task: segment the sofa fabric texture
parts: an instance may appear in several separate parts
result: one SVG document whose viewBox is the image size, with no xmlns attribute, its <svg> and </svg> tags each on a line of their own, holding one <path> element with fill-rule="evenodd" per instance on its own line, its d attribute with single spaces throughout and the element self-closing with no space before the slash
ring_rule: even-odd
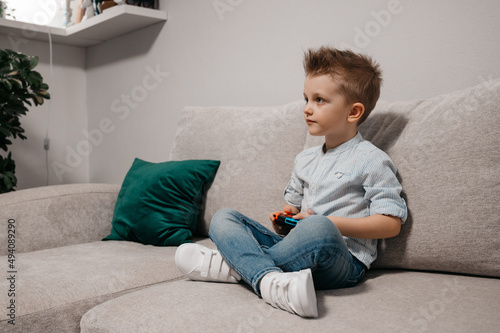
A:
<svg viewBox="0 0 500 333">
<path fill-rule="evenodd" d="M 378 267 L 406 268 L 493 276 L 500 277 L 500 216 L 498 206 L 500 195 L 500 148 L 500 79 L 493 82 L 487 82 L 472 88 L 432 98 L 416 103 L 395 103 L 381 102 L 371 116 L 370 122 L 362 125 L 360 131 L 366 138 L 386 151 L 397 166 L 410 216 L 398 237 L 383 241 L 379 249 L 379 260 L 375 262 Z"/>
<path fill-rule="evenodd" d="M 319 319 L 308 320 L 271 307 L 245 286 L 184 280 L 163 284 L 119 297 L 94 308 L 82 316 L 81 327 L 83 333 L 122 332 L 307 332 L 409 332 L 496 332 L 498 321 L 491 320 L 500 305 L 500 299 L 488 291 L 494 289 L 498 290 L 499 281 L 475 277 L 404 271 L 377 270 L 369 272 L 365 281 L 354 288 L 342 289 L 317 292 Z M 478 308 L 476 304 L 475 299 L 480 299 L 486 304 Z M 150 310 L 143 312 L 144 307 Z"/>
<path fill-rule="evenodd" d="M 409 207 L 409 217 L 398 237 L 382 241 L 376 267 L 417 269 L 493 276 L 500 277 L 500 236 L 500 222 L 497 203 L 500 196 L 500 179 L 498 175 L 500 160 L 500 109 L 500 80 L 483 83 L 474 87 L 424 100 L 403 102 L 380 101 L 359 130 L 363 137 L 388 153 L 398 169 L 398 175 L 403 187 L 403 195 Z M 211 108 L 189 107 L 183 111 L 172 155 L 172 159 L 188 159 L 198 156 L 221 159 L 222 163 L 208 196 L 201 234 L 206 236 L 213 213 L 225 206 L 234 208 L 270 227 L 268 213 L 281 209 L 284 203 L 283 191 L 289 180 L 295 155 L 291 152 L 305 137 L 297 134 L 301 129 L 292 127 L 303 123 L 301 109 L 304 103 L 299 101 L 279 108 L 260 108 L 250 111 L 246 108 Z M 297 152 L 321 142 L 322 138 L 314 138 L 307 135 L 305 142 Z M 229 137 L 234 131 L 244 138 L 237 144 Z M 286 120 L 286 125 L 275 125 L 267 118 L 274 113 L 276 123 Z M 221 130 L 213 131 L 215 123 Z M 239 114 L 238 121 L 231 112 Z M 250 129 L 256 135 L 247 134 Z"/>
<path fill-rule="evenodd" d="M 16 246 L 16 253 L 21 253 L 100 240 L 103 234 L 109 233 L 110 222 L 113 216 L 113 209 L 116 201 L 119 185 L 85 184 L 71 184 L 36 188 L 28 190 L 12 192 L 0 197 L 0 216 L 2 221 L 15 220 L 17 241 Z M 0 232 L 0 255 L 7 255 L 7 232 Z"/>
<path fill-rule="evenodd" d="M 283 207 L 283 192 L 292 171 L 295 155 L 302 150 L 307 130 L 302 113 L 303 102 L 294 102 L 283 106 L 254 108 L 246 107 L 187 107 L 183 110 L 171 156 L 171 160 L 184 160 L 196 158 L 221 160 L 221 164 L 214 181 L 207 195 L 206 205 L 203 220 L 198 229 L 199 235 L 208 235 L 209 224 L 214 214 L 223 207 L 231 207 L 271 227 L 268 217 L 270 213 Z"/>
<path fill-rule="evenodd" d="M 176 247 L 155 246 L 126 241 L 100 241 L 109 233 L 120 186 L 105 184 L 77 184 L 43 187 L 0 195 L 0 217 L 2 221 L 16 220 L 16 326 L 9 325 L 7 311 L 0 312 L 0 332 L 7 332 L 267 332 L 271 331 L 394 332 L 496 332 L 500 324 L 497 311 L 500 307 L 500 218 L 498 206 L 500 195 L 500 126 L 500 80 L 490 80 L 468 89 L 419 101 L 381 101 L 359 130 L 363 137 L 388 153 L 396 166 L 410 214 L 399 236 L 379 242 L 379 254 L 365 281 L 353 288 L 318 292 L 319 319 L 307 320 L 268 306 L 244 284 L 224 284 L 197 282 L 185 279 L 173 264 Z M 294 102 L 283 106 L 271 107 L 187 107 L 182 111 L 171 159 L 177 161 L 192 159 L 220 160 L 221 164 L 200 213 L 195 241 L 210 247 L 215 245 L 206 237 L 213 214 L 222 207 L 234 208 L 270 227 L 269 213 L 283 207 L 283 191 L 289 180 L 295 155 L 305 148 L 322 143 L 322 139 L 309 136 L 303 120 L 302 102 Z M 0 281 L 0 307 L 6 309 L 12 297 L 6 297 L 10 282 L 3 277 Z M 7 263 L 8 243 L 6 232 L 0 232 L 0 262 Z"/>
</svg>

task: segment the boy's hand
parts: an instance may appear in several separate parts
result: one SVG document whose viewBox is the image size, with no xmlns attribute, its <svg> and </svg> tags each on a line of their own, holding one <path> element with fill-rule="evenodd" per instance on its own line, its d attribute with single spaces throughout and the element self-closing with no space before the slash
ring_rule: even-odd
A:
<svg viewBox="0 0 500 333">
<path fill-rule="evenodd" d="M 297 218 L 294 216 L 298 216 L 297 214 L 302 215 L 299 213 L 299 209 L 294 206 L 287 204 L 283 207 L 283 211 L 278 211 L 271 213 L 269 217 L 272 222 L 273 227 L 275 232 L 280 235 L 285 235 L 289 233 L 290 229 L 284 227 L 280 224 L 278 224 L 274 217 L 274 214 L 279 214 L 292 215 L 293 218 Z"/>
<path fill-rule="evenodd" d="M 273 215 L 276 214 L 282 214 L 285 212 L 279 211 L 275 212 L 270 214 L 270 220 L 272 221 L 272 225 L 275 232 L 279 235 L 284 235 L 288 234 L 289 230 L 277 222 Z"/>
<path fill-rule="evenodd" d="M 314 215 L 313 211 L 310 208 L 309 210 L 308 208 L 307 213 L 300 212 L 292 217 L 295 219 L 300 220 L 305 218 L 311 215 Z"/>
</svg>

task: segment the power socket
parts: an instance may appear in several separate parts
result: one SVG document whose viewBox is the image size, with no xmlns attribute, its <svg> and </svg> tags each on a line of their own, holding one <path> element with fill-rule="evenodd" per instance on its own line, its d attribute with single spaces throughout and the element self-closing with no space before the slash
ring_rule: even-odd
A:
<svg viewBox="0 0 500 333">
<path fill-rule="evenodd" d="M 45 138 L 43 144 L 43 146 L 44 150 L 48 151 L 50 147 L 50 140 L 49 138 Z"/>
</svg>

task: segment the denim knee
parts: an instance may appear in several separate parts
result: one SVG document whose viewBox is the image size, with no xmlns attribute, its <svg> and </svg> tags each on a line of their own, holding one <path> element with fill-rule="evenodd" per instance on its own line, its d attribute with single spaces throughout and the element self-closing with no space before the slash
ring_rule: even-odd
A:
<svg viewBox="0 0 500 333">
<path fill-rule="evenodd" d="M 321 239 L 323 243 L 330 243 L 339 241 L 341 239 L 343 240 L 342 236 L 333 222 L 325 216 L 319 215 L 310 215 L 298 224 L 296 228 L 305 234 L 307 234 L 309 238 L 314 239 Z"/>
<path fill-rule="evenodd" d="M 217 235 L 219 231 L 224 233 L 224 225 L 225 225 L 236 217 L 236 213 L 237 215 L 239 213 L 233 209 L 229 208 L 222 208 L 216 212 L 212 218 L 209 228 L 209 236 L 213 235 Z"/>
</svg>

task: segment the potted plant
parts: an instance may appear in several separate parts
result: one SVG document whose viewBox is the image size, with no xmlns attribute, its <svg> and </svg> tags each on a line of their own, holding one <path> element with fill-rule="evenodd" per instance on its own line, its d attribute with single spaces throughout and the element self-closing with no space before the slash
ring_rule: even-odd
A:
<svg viewBox="0 0 500 333">
<path fill-rule="evenodd" d="M 25 141 L 24 131 L 20 123 L 20 117 L 24 115 L 28 112 L 28 106 L 32 106 L 32 103 L 36 106 L 43 104 L 44 100 L 50 98 L 48 91 L 48 85 L 44 83 L 41 75 L 33 69 L 38 65 L 38 57 L 33 57 L 7 49 L 0 51 L 0 150 L 7 152 L 7 156 L 0 156 L 0 193 L 3 193 L 15 190 L 17 179 L 15 175 L 15 163 L 9 150 L 8 146 L 12 144 L 10 137 L 16 138 L 18 137 Z"/>
</svg>

